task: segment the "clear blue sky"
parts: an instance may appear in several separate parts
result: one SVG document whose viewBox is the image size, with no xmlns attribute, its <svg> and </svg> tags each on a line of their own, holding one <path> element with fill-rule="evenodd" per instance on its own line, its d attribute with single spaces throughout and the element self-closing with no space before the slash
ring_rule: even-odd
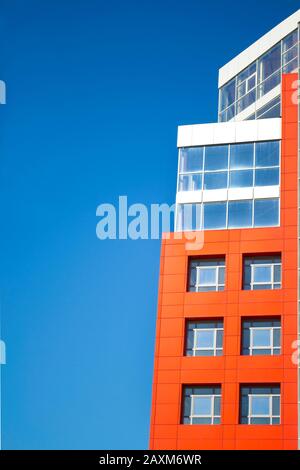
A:
<svg viewBox="0 0 300 470">
<path fill-rule="evenodd" d="M 97 0 L 2 0 L 0 16 L 0 78 L 7 82 L 7 106 L 0 106 L 1 228 L 2 336 L 7 345 L 7 365 L 2 368 L 3 388 L 3 447 L 7 449 L 64 449 L 147 448 L 148 440 L 160 246 L 160 241 L 99 241 L 95 234 L 97 205 L 103 202 L 116 202 L 119 195 L 128 195 L 129 203 L 174 202 L 177 164 L 176 125 L 215 121 L 217 117 L 217 69 L 299 7 L 298 1 L 267 1 L 247 5 L 239 1 L 159 0 Z"/>
</svg>

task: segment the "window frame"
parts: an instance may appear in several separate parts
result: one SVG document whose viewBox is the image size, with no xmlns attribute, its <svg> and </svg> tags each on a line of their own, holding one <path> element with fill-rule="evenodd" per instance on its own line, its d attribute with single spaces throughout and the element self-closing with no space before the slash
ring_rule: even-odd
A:
<svg viewBox="0 0 300 470">
<path fill-rule="evenodd" d="M 213 292 L 225 291 L 226 262 L 225 258 L 221 258 L 215 257 L 217 258 L 202 258 L 204 259 L 199 258 L 191 259 L 189 262 L 188 285 L 188 291 L 196 293 Z M 210 269 L 215 269 L 215 277 L 216 281 L 215 284 L 200 284 L 199 279 L 200 281 L 200 272 Z M 202 263 L 200 261 L 213 262 L 219 262 L 223 264 L 211 265 L 202 265 L 204 266 L 199 265 L 191 266 L 191 263 L 196 262 Z M 195 284 L 191 285 L 190 279 L 191 275 L 191 270 L 196 269 L 196 275 Z M 224 282 L 220 282 L 220 271 L 222 268 L 224 271 Z M 199 290 L 206 287 L 215 287 L 215 289 Z M 190 291 L 190 287 L 194 287 L 195 291 Z"/>
<path fill-rule="evenodd" d="M 262 264 L 255 263 L 251 263 L 250 266 L 250 277 L 251 275 L 250 281 L 250 285 L 251 289 L 249 290 L 258 290 L 260 289 L 255 289 L 254 286 L 265 285 L 271 285 L 270 289 L 263 289 L 266 290 L 277 290 L 275 286 L 275 285 L 279 284 L 281 289 L 281 278 L 282 268 L 280 271 L 280 282 L 275 282 L 274 280 L 275 266 L 280 266 L 281 269 L 282 267 L 282 263 L 276 262 L 278 263 L 260 263 Z M 270 267 L 271 269 L 271 280 L 269 281 L 254 281 L 254 274 L 255 268 L 260 268 L 263 267 Z"/>
<path fill-rule="evenodd" d="M 193 356 L 191 357 L 200 357 L 202 356 L 196 354 L 197 351 L 213 351 L 212 357 L 218 357 L 217 351 L 219 351 L 223 352 L 223 345 L 222 343 L 222 347 L 217 347 L 217 334 L 220 330 L 224 335 L 224 325 L 223 327 L 209 328 L 193 328 L 194 335 L 193 338 L 193 346 L 192 350 L 193 352 Z M 210 347 L 197 347 L 197 334 L 198 332 L 202 332 L 205 331 L 212 331 L 213 333 L 213 345 Z M 201 357 L 206 357 L 205 355 Z"/>
<path fill-rule="evenodd" d="M 273 425 L 280 424 L 281 412 L 281 394 L 276 394 L 270 393 L 272 394 L 265 394 L 251 393 L 249 394 L 248 395 L 248 425 L 258 425 L 260 424 L 255 423 L 251 422 L 252 419 L 263 418 L 267 418 L 271 421 L 268 423 L 261 423 L 260 425 Z M 261 397 L 270 399 L 269 400 L 269 413 L 267 414 L 252 414 L 253 400 L 253 398 L 263 398 Z M 279 415 L 277 415 L 273 414 L 273 398 L 276 398 L 274 397 L 279 398 Z M 279 419 L 279 423 L 273 423 L 274 418 L 275 419 Z"/>
<path fill-rule="evenodd" d="M 274 354 L 275 349 L 276 350 L 280 352 L 278 353 L 281 353 L 281 344 L 278 346 L 274 346 L 274 331 L 279 329 L 280 333 L 280 341 L 281 339 L 281 326 L 277 326 L 261 327 L 256 326 L 254 327 L 249 327 L 249 355 L 251 356 L 255 356 L 252 351 L 263 350 L 270 350 L 270 354 L 271 356 L 280 355 L 278 354 Z M 258 330 L 261 331 L 265 330 L 270 332 L 269 339 L 270 337 L 270 342 L 268 346 L 257 346 L 253 345 L 253 333 Z"/>
</svg>

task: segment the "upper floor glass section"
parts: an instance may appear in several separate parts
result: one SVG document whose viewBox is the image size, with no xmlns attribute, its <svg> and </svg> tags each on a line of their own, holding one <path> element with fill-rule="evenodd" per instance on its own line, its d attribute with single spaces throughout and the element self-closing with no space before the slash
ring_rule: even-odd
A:
<svg viewBox="0 0 300 470">
<path fill-rule="evenodd" d="M 229 121 L 268 93 L 276 88 L 281 82 L 281 77 L 282 73 L 290 73 L 298 70 L 298 30 L 296 29 L 275 45 L 231 80 L 219 89 L 219 122 Z M 250 119 L 256 119 L 274 117 L 280 117 L 280 103 L 277 97 L 277 102 L 264 104 L 263 109 L 259 109 L 255 114 L 250 116 Z M 271 100 L 274 101 L 274 96 Z"/>
<path fill-rule="evenodd" d="M 179 151 L 179 163 L 178 192 L 205 190 L 211 190 L 235 188 L 269 186 L 279 185 L 280 171 L 280 148 L 279 141 L 271 141 L 221 145 L 181 148 Z"/>
</svg>

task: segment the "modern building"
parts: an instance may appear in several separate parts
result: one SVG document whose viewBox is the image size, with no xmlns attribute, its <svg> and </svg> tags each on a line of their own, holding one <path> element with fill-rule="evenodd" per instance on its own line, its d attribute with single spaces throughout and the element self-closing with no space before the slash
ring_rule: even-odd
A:
<svg viewBox="0 0 300 470">
<path fill-rule="evenodd" d="M 297 359 L 297 343 L 299 323 L 299 207 L 298 186 L 300 165 L 298 140 L 299 133 L 298 86 L 300 14 L 298 10 L 219 70 L 219 98 L 218 123 L 182 126 L 178 128 L 178 146 L 179 152 L 175 232 L 162 239 L 150 444 L 150 449 L 299 449 L 299 373 Z"/>
</svg>

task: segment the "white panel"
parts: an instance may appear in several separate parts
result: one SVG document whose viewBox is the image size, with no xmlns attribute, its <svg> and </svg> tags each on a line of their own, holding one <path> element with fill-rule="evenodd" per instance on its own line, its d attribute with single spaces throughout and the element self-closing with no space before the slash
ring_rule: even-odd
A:
<svg viewBox="0 0 300 470">
<path fill-rule="evenodd" d="M 281 138 L 281 118 L 271 118 L 273 119 L 268 119 L 244 121 L 225 123 L 203 124 L 187 126 L 178 126 L 178 137 L 177 141 L 178 147 L 204 145 L 225 144 L 239 142 L 254 142 L 260 140 L 275 140 Z"/>
<path fill-rule="evenodd" d="M 214 130 L 215 124 L 213 123 L 211 124 L 205 124 L 193 125 L 192 139 L 191 144 L 192 146 L 197 145 L 204 145 L 204 144 L 208 145 L 208 143 L 213 144 L 214 140 Z"/>
<path fill-rule="evenodd" d="M 180 191 L 182 192 L 177 192 L 176 198 L 176 202 L 177 204 L 182 203 L 182 204 L 189 203 L 202 202 L 202 195 L 203 191 L 184 191 L 186 192 Z"/>
<path fill-rule="evenodd" d="M 221 123 L 222 125 L 215 124 L 214 128 L 214 132 L 213 143 L 216 144 L 221 144 L 225 142 L 235 142 L 236 136 L 236 126 L 234 126 L 230 123 Z"/>
<path fill-rule="evenodd" d="M 256 187 L 254 189 L 254 198 L 274 198 L 279 197 L 280 193 L 280 189 L 278 185 L 274 186 L 270 186 Z"/>
<path fill-rule="evenodd" d="M 298 22 L 300 22 L 300 10 L 297 10 L 295 13 L 286 19 L 259 39 L 233 59 L 223 66 L 219 71 L 219 88 L 222 86 L 241 71 L 249 65 L 274 45 L 287 35 L 298 27 Z"/>
<path fill-rule="evenodd" d="M 264 140 L 281 139 L 281 120 L 279 119 L 260 119 L 256 121 L 257 123 L 257 140 Z"/>
<path fill-rule="evenodd" d="M 247 188 L 230 188 L 228 191 L 228 199 L 231 200 L 237 200 L 252 199 L 253 197 L 253 188 L 251 187 Z"/>
<path fill-rule="evenodd" d="M 223 201 L 227 200 L 227 189 L 222 189 L 218 190 L 204 190 L 203 193 L 203 202 L 219 201 Z"/>
<path fill-rule="evenodd" d="M 190 146 L 191 144 L 192 138 L 192 134 L 193 126 L 189 125 L 183 125 L 185 126 L 180 126 L 178 127 L 177 142 L 177 146 L 180 147 Z"/>
<path fill-rule="evenodd" d="M 246 121 L 236 122 L 236 142 L 253 142 L 257 140 L 257 121 L 253 120 L 249 121 Z"/>
</svg>

